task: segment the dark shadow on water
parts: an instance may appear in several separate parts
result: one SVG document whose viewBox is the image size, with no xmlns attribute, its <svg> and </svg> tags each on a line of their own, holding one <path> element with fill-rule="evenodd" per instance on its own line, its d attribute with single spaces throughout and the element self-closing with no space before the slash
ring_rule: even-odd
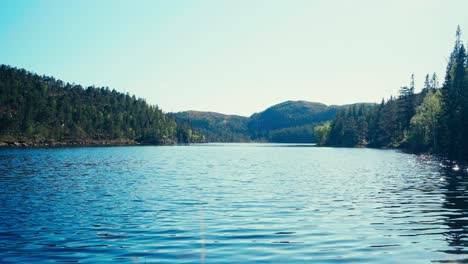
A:
<svg viewBox="0 0 468 264">
<path fill-rule="evenodd" d="M 468 174 L 465 170 L 461 169 L 458 171 L 454 171 L 450 166 L 441 169 L 441 173 L 444 178 L 445 184 L 441 190 L 445 197 L 442 204 L 443 208 L 452 213 L 445 214 L 444 223 L 450 229 L 444 233 L 447 242 L 453 249 L 445 253 L 456 254 L 468 254 Z"/>
</svg>

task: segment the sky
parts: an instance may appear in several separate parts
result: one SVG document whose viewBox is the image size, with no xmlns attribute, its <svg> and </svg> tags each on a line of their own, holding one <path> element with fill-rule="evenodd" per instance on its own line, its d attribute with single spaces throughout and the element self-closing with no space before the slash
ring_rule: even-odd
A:
<svg viewBox="0 0 468 264">
<path fill-rule="evenodd" d="M 5 0 L 0 2 L 0 63 L 26 69 L 42 75 L 50 75 L 67 82 L 90 86 L 105 86 L 144 98 L 151 104 L 157 104 L 166 112 L 189 110 L 213 111 L 229 114 L 249 115 L 286 100 L 303 100 L 333 104 L 346 104 L 360 102 L 379 102 L 384 98 L 397 94 L 401 86 L 409 83 L 411 74 L 415 74 L 417 90 L 421 88 L 425 74 L 436 72 L 443 81 L 447 59 L 452 49 L 457 25 L 468 33 L 468 0 L 390 0 L 386 1 L 364 0 L 345 1 L 321 0 L 246 0 L 152 1 L 86 0 L 74 1 L 52 0 Z"/>
</svg>

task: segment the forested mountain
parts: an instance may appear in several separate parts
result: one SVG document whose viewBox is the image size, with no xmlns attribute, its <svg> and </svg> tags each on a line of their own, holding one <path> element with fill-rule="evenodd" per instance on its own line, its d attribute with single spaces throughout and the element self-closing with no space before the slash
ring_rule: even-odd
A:
<svg viewBox="0 0 468 264">
<path fill-rule="evenodd" d="M 295 127 L 310 124 L 322 122 L 332 119 L 336 111 L 336 107 L 328 107 L 327 105 L 319 103 L 304 101 L 287 101 L 279 104 L 274 105 L 259 113 L 255 113 L 250 117 L 248 125 L 252 130 L 272 130 L 291 127 Z"/>
<path fill-rule="evenodd" d="M 293 142 L 300 142 L 307 143 L 314 142 L 314 135 L 313 130 L 314 126 L 327 120 L 331 120 L 337 111 L 337 107 L 329 107 L 324 104 L 304 101 L 287 101 L 279 104 L 274 105 L 259 113 L 255 113 L 249 118 L 248 125 L 252 139 L 263 141 L 292 143 Z"/>
<path fill-rule="evenodd" d="M 332 119 L 335 114 L 340 107 L 334 106 L 327 106 L 323 104 L 304 101 L 287 101 L 268 108 L 264 111 L 254 114 L 250 117 L 246 117 L 233 115 L 226 115 L 218 113 L 191 111 L 176 113 L 172 114 L 179 123 L 183 123 L 204 134 L 207 142 L 247 142 L 251 141 L 272 142 L 283 142 L 287 143 L 302 142 L 300 143 L 314 142 L 314 134 L 313 130 L 316 125 Z"/>
<path fill-rule="evenodd" d="M 250 117 L 248 125 L 253 139 L 271 142 L 296 143 L 311 143 L 316 142 L 314 134 L 314 127 L 327 121 L 332 120 L 338 111 L 354 106 L 354 105 L 330 106 L 320 103 L 304 101 L 287 101 L 282 103 L 272 106 L 262 112 L 254 114 Z M 356 104 L 366 106 L 371 104 L 364 103 Z"/>
<path fill-rule="evenodd" d="M 337 106 L 329 106 L 319 103 L 303 101 L 287 101 L 282 103 L 272 106 L 261 112 L 253 114 L 251 117 L 247 117 L 209 112 L 187 111 L 172 114 L 179 123 L 184 124 L 204 134 L 207 142 L 246 142 L 250 141 L 271 142 L 294 143 L 308 143 L 315 142 L 314 135 L 314 127 L 327 121 L 331 121 L 337 112 L 341 109 L 345 109 L 353 105 Z"/>
<path fill-rule="evenodd" d="M 440 86 L 436 75 L 426 75 L 424 85 L 420 93 L 415 93 L 414 77 L 412 74 L 410 85 L 401 88 L 399 96 L 386 101 L 382 100 L 381 104 L 374 107 L 354 107 L 338 112 L 332 122 L 315 128 L 320 144 L 334 146 L 366 146 L 382 148 L 404 148 L 413 152 L 426 152 L 442 154 L 452 159 L 468 161 L 468 73 L 466 49 L 461 40 L 461 32 L 458 27 L 456 34 L 456 41 L 448 62 L 445 79 L 442 86 Z"/>
<path fill-rule="evenodd" d="M 156 144 L 199 142 L 244 142 L 255 141 L 278 142 L 314 142 L 314 127 L 332 118 L 341 107 L 303 101 L 288 101 L 271 107 L 262 112 L 246 117 L 208 112 L 191 111 L 167 114 L 157 107 L 147 104 L 144 99 L 138 98 L 112 90 L 106 87 L 87 87 L 63 82 L 52 77 L 38 75 L 30 72 L 5 65 L 0 65 L 0 145 L 12 144 L 31 145 L 108 144 L 133 144 L 137 143 Z"/>
<path fill-rule="evenodd" d="M 0 142 L 23 142 L 23 144 L 112 144 L 123 143 L 127 144 L 138 143 L 161 144 L 180 142 L 199 141 L 203 140 L 202 136 L 193 132 L 189 128 L 182 125 L 178 126 L 175 120 L 164 113 L 156 106 L 149 105 L 142 99 L 105 88 L 85 87 L 57 80 L 52 77 L 42 76 L 1 64 L 0 69 Z"/>
<path fill-rule="evenodd" d="M 108 144 L 131 144 L 138 143 L 159 144 L 195 142 L 246 142 L 251 141 L 274 142 L 317 142 L 322 145 L 351 147 L 404 148 L 413 152 L 439 153 L 454 159 L 468 160 L 468 81 L 467 52 L 461 40 L 461 31 L 457 29 L 455 44 L 447 65 L 445 79 L 441 86 L 435 74 L 427 75 L 421 92 L 417 94 L 413 74 L 409 86 L 402 87 L 398 96 L 384 100 L 379 104 L 357 104 L 341 106 L 328 106 L 323 104 L 303 101 L 287 101 L 270 107 L 249 117 L 194 111 L 166 114 L 156 106 L 149 105 L 142 99 L 105 88 L 87 87 L 63 82 L 50 77 L 35 74 L 5 65 L 0 65 L 0 145 L 10 142 L 21 142 L 34 145 L 55 144 Z"/>
<path fill-rule="evenodd" d="M 235 115 L 226 115 L 212 112 L 190 111 L 184 111 L 186 112 L 171 113 L 180 124 L 185 124 L 190 127 L 192 127 L 204 135 L 207 142 L 247 142 L 251 140 L 247 126 L 248 118 L 246 117 Z"/>
</svg>

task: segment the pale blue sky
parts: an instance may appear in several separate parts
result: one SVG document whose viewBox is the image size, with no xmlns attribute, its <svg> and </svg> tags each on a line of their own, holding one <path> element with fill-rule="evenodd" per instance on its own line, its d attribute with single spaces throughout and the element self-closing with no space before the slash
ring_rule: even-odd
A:
<svg viewBox="0 0 468 264">
<path fill-rule="evenodd" d="M 305 100 L 334 104 L 344 104 L 358 102 L 376 102 L 398 92 L 400 86 L 408 83 L 411 73 L 415 73 L 417 85 L 421 86 L 424 73 L 436 71 L 443 78 L 446 60 L 453 46 L 455 29 L 458 24 L 468 33 L 468 0 L 448 0 L 378 1 L 372 0 L 344 1 L 274 1 L 249 1 L 245 0 L 219 1 L 117 1 L 113 0 L 79 1 L 27 1 L 3 0 L 0 4 L 0 62 L 84 85 L 107 86 L 145 98 L 152 104 L 158 104 L 164 111 L 207 110 L 231 114 L 249 115 L 286 100 Z"/>
</svg>

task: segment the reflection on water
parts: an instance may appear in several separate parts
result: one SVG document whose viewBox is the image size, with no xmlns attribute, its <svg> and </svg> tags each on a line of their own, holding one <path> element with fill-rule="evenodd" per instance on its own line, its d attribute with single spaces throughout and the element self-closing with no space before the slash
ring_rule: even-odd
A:
<svg viewBox="0 0 468 264">
<path fill-rule="evenodd" d="M 454 171 L 451 166 L 444 167 L 436 159 L 383 150 L 318 148 L 298 145 L 242 144 L 210 145 L 159 147 L 126 147 L 14 150 L 0 150 L 0 263 L 63 262 L 93 263 L 100 262 L 147 263 L 238 263 L 253 262 L 298 263 L 309 262 L 388 263 L 467 262 L 467 168 Z"/>
<path fill-rule="evenodd" d="M 466 173 L 452 170 L 449 166 L 449 168 L 442 169 L 441 173 L 444 185 L 441 189 L 442 193 L 445 195 L 442 205 L 446 212 L 444 222 L 449 228 L 444 234 L 449 245 L 450 249 L 446 251 L 447 253 L 458 254 L 467 254 L 468 244 L 468 203 L 467 201 L 468 197 L 467 186 L 468 186 Z M 468 255 L 465 261 L 468 262 Z"/>
</svg>

